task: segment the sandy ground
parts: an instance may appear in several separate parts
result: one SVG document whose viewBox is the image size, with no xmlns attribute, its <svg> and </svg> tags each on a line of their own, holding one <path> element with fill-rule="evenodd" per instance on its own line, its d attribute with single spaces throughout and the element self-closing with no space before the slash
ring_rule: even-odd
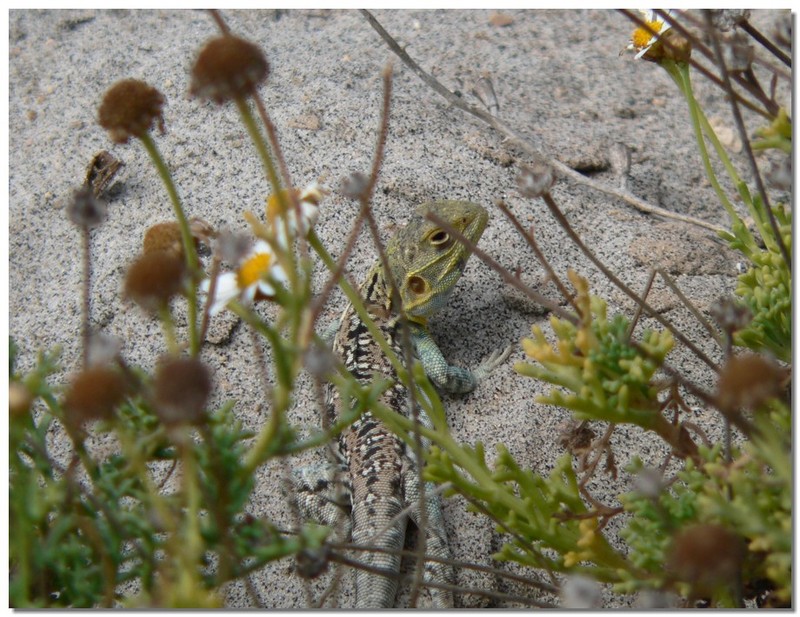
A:
<svg viewBox="0 0 800 617">
<path fill-rule="evenodd" d="M 128 76 L 146 80 L 165 94 L 167 134 L 156 139 L 173 172 L 188 213 L 216 225 L 246 230 L 243 211 L 261 212 L 269 189 L 252 146 L 231 106 L 220 109 L 188 98 L 189 68 L 200 45 L 217 31 L 208 15 L 199 11 L 12 11 L 10 15 L 10 151 L 9 282 L 10 332 L 21 348 L 20 367 L 30 367 L 38 350 L 62 346 L 63 382 L 80 364 L 80 238 L 63 211 L 73 189 L 82 183 L 87 163 L 98 150 L 109 149 L 126 164 L 109 197 L 109 220 L 92 235 L 94 262 L 92 317 L 96 328 L 124 340 L 123 354 L 131 362 L 150 369 L 165 345 L 158 325 L 121 299 L 122 277 L 149 226 L 172 217 L 165 191 L 140 145 L 114 146 L 96 122 L 98 102 L 111 83 Z M 317 233 L 337 256 L 357 210 L 339 191 L 339 182 L 353 171 L 369 171 L 381 103 L 381 72 L 388 61 L 395 67 L 390 132 L 373 208 L 385 237 L 405 222 L 414 205 L 433 198 L 464 199 L 484 204 L 493 214 L 480 246 L 536 289 L 554 295 L 543 283 L 542 267 L 493 202 L 502 197 L 526 226 L 533 226 L 539 246 L 560 274 L 570 266 L 589 278 L 594 292 L 609 299 L 609 311 L 632 314 L 633 306 L 571 244 L 541 202 L 524 199 L 516 188 L 517 167 L 531 159 L 479 121 L 448 105 L 401 64 L 357 11 L 226 11 L 230 28 L 264 47 L 273 71 L 262 93 L 277 128 L 289 167 L 297 186 L 319 179 L 332 190 L 323 203 Z M 620 186 L 609 160 L 616 143 L 629 147 L 632 161 L 627 185 L 634 194 L 665 209 L 725 226 L 727 218 L 705 179 L 684 104 L 664 70 L 621 54 L 633 26 L 617 13 L 588 11 L 507 11 L 508 24 L 498 26 L 491 11 L 376 11 L 377 17 L 419 63 L 472 104 L 482 104 L 471 92 L 481 76 L 489 76 L 500 108 L 490 108 L 542 153 L 589 172 L 597 182 Z M 701 310 L 734 289 L 737 257 L 703 228 L 643 214 L 603 193 L 562 180 L 553 195 L 586 243 L 633 289 L 643 289 L 651 267 L 664 267 Z M 473 394 L 444 398 L 454 436 L 466 442 L 482 441 L 490 454 L 500 442 L 524 465 L 546 474 L 562 451 L 557 434 L 568 413 L 533 402 L 547 388 L 515 374 L 511 365 L 524 357 L 518 346 L 510 360 Z M 450 304 L 431 325 L 449 361 L 472 367 L 496 348 L 518 341 L 549 316 L 540 308 L 518 299 L 486 265 L 473 258 Z M 246 331 L 224 317 L 217 319 L 202 357 L 215 369 L 218 388 L 212 405 L 236 398 L 236 414 L 253 430 L 267 417 Z M 258 601 L 237 581 L 226 590 L 228 606 L 303 607 L 302 587 L 289 562 L 280 560 L 252 577 Z M 456 559 L 486 564 L 502 542 L 487 519 L 467 512 L 462 499 L 446 502 L 447 527 Z M 278 490 L 278 467 L 260 469 L 250 511 L 287 527 L 290 513 Z M 662 285 L 657 285 L 650 300 L 716 359 L 721 356 L 699 326 Z M 657 462 L 664 446 L 638 430 L 620 430 L 614 441 L 620 468 L 634 455 Z M 697 78 L 697 95 L 709 115 L 732 127 L 721 92 Z M 317 424 L 308 380 L 299 383 L 292 420 L 305 427 Z M 462 572 L 459 584 L 513 593 L 525 591 L 497 577 Z M 623 470 L 617 482 L 600 475 L 593 488 L 609 504 L 631 479 Z M 350 260 L 350 273 L 359 280 L 375 257 L 365 237 Z M 671 360 L 708 388 L 709 378 L 689 355 L 677 349 Z M 694 419 L 715 437 L 722 426 L 715 413 L 698 408 Z M 331 322 L 345 304 L 337 292 L 323 316 L 322 327 Z M 457 600 L 461 606 L 495 606 L 496 602 L 465 594 Z M 771 28 L 775 13 L 755 16 L 760 27 Z M 63 435 L 54 434 L 53 448 L 64 450 Z"/>
</svg>

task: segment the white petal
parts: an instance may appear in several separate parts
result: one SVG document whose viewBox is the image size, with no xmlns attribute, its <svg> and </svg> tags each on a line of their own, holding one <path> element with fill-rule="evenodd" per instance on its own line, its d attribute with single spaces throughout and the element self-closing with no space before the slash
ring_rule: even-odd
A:
<svg viewBox="0 0 800 617">
<path fill-rule="evenodd" d="M 302 230 L 304 234 L 307 234 L 310 230 L 315 225 L 319 215 L 319 207 L 315 204 L 304 200 L 301 204 Z"/>
<path fill-rule="evenodd" d="M 227 272 L 218 276 L 215 294 L 210 310 L 210 315 L 215 315 L 224 309 L 227 305 L 229 301 L 238 297 L 240 293 L 238 286 L 236 274 L 232 272 Z M 200 283 L 200 290 L 204 293 L 208 293 L 210 286 L 210 279 L 207 279 Z"/>
<path fill-rule="evenodd" d="M 254 245 L 250 255 L 251 256 L 259 254 L 267 254 L 272 256 L 274 253 L 270 245 L 264 239 L 258 239 Z"/>
<path fill-rule="evenodd" d="M 241 300 L 243 304 L 248 305 L 252 304 L 255 298 L 256 292 L 260 286 L 260 282 L 258 282 L 248 286 L 242 293 Z"/>
<path fill-rule="evenodd" d="M 258 290 L 262 294 L 266 296 L 270 297 L 274 296 L 275 291 L 271 284 L 263 280 L 259 280 L 256 284 L 249 287 L 248 292 L 252 289 L 253 291 L 252 296 L 255 297 L 255 291 Z"/>
<path fill-rule="evenodd" d="M 276 262 L 270 270 L 270 275 L 275 281 L 280 283 L 284 283 L 288 281 L 288 277 L 286 273 L 282 267 Z"/>
</svg>

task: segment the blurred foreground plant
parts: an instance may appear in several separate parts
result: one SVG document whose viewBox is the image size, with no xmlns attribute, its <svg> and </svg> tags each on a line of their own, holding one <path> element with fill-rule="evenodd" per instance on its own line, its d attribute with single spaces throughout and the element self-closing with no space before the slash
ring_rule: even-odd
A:
<svg viewBox="0 0 800 617">
<path fill-rule="evenodd" d="M 129 265 L 123 295 L 162 324 L 166 349 L 151 372 L 128 366 L 119 353 L 121 346 L 90 332 L 89 295 L 91 271 L 90 228 L 102 223 L 107 213 L 100 199 L 104 184 L 77 194 L 66 210 L 84 235 L 84 345 L 82 366 L 65 389 L 50 384 L 58 368 L 57 353 L 43 354 L 26 376 L 15 372 L 16 349 L 11 341 L 10 504 L 10 604 L 15 607 L 135 607 L 210 608 L 224 605 L 223 586 L 285 556 L 322 557 L 312 577 L 327 568 L 328 553 L 321 549 L 330 529 L 295 519 L 291 529 L 278 529 L 269 517 L 250 514 L 256 469 L 273 460 L 288 482 L 285 456 L 329 443 L 388 383 L 362 388 L 347 371 L 330 361 L 325 344 L 314 332 L 319 311 L 337 282 L 364 313 L 365 308 L 313 231 L 324 192 L 315 182 L 302 191 L 292 186 L 271 121 L 257 91 L 269 74 L 268 62 L 259 47 L 231 34 L 219 14 L 213 14 L 224 34 L 209 41 L 199 53 L 192 72 L 192 94 L 221 104 L 233 100 L 260 158 L 271 190 L 263 217 L 245 213 L 252 233 L 219 232 L 200 219 L 190 217 L 150 129 L 164 126 L 162 93 L 142 81 L 127 79 L 112 85 L 99 107 L 99 121 L 116 144 L 138 140 L 150 156 L 166 188 L 175 219 L 155 225 L 145 233 L 142 253 Z M 215 379 L 201 355 L 210 316 L 229 309 L 245 321 L 253 337 L 253 354 L 269 417 L 256 434 L 245 430 L 233 414 L 233 402 L 209 412 Z M 335 427 L 323 427 L 302 440 L 287 418 L 298 374 L 307 368 L 320 391 L 322 380 L 332 378 L 355 401 L 350 416 Z M 324 293 L 312 302 L 310 245 L 334 274 Z M 209 274 L 204 273 L 198 245 L 214 245 Z M 68 437 L 65 451 L 58 455 L 50 436 L 54 433 Z M 105 433 L 115 446 L 111 455 L 96 445 Z M 175 316 L 184 301 L 188 326 L 184 332 Z M 269 301 L 273 316 L 264 318 L 255 303 Z M 263 341 L 270 345 L 272 368 L 267 364 Z M 234 268 L 222 274 L 223 261 Z"/>
</svg>

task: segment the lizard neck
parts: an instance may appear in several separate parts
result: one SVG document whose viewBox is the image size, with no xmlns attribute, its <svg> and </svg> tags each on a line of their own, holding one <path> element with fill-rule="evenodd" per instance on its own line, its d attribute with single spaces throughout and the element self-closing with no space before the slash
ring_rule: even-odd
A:
<svg viewBox="0 0 800 617">
<path fill-rule="evenodd" d="M 379 263 L 376 263 L 370 270 L 361 288 L 361 294 L 367 308 L 373 307 L 384 311 L 388 313 L 397 313 L 392 304 L 391 291 L 383 270 Z"/>
<path fill-rule="evenodd" d="M 399 316 L 401 312 L 398 307 L 393 304 L 392 299 L 391 288 L 380 263 L 376 263 L 369 272 L 361 288 L 361 294 L 367 308 L 372 312 L 376 310 L 386 315 L 394 315 Z M 425 316 L 416 316 L 409 314 L 405 314 L 405 319 L 410 322 L 418 324 L 424 328 L 427 328 L 428 320 Z M 402 284 L 395 280 L 395 284 Z"/>
</svg>

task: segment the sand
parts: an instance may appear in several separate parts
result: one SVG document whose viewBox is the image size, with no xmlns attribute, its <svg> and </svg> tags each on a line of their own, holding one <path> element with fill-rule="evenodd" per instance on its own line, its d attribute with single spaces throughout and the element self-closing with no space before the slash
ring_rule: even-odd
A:
<svg viewBox="0 0 800 617">
<path fill-rule="evenodd" d="M 9 330 L 21 349 L 19 367 L 30 368 L 39 350 L 61 346 L 63 371 L 53 381 L 63 384 L 80 365 L 81 252 L 79 234 L 65 216 L 65 207 L 94 153 L 107 149 L 126 163 L 108 194 L 109 220 L 93 232 L 92 322 L 99 331 L 121 338 L 126 360 L 150 370 L 166 346 L 158 324 L 121 298 L 123 276 L 149 226 L 172 218 L 166 193 L 140 144 L 114 145 L 96 122 L 98 102 L 112 82 L 130 77 L 146 80 L 164 94 L 167 133 L 155 139 L 172 171 L 188 214 L 216 226 L 246 231 L 245 210 L 261 214 L 270 188 L 234 108 L 202 103 L 187 96 L 190 68 L 201 43 L 218 32 L 210 17 L 202 11 L 16 10 L 10 12 Z M 501 198 L 535 237 L 557 274 L 572 268 L 588 278 L 593 292 L 607 299 L 610 313 L 632 314 L 635 306 L 572 245 L 540 200 L 526 199 L 517 190 L 518 167 L 531 161 L 530 155 L 436 94 L 394 56 L 361 14 L 353 10 L 225 11 L 232 30 L 264 47 L 272 72 L 261 93 L 277 129 L 290 172 L 298 187 L 319 179 L 328 189 L 316 230 L 333 255 L 338 255 L 358 209 L 338 188 L 345 176 L 370 170 L 381 105 L 381 73 L 389 62 L 394 68 L 390 130 L 373 205 L 383 238 L 405 222 L 414 206 L 430 199 L 460 199 L 483 203 L 492 213 L 480 247 L 537 291 L 557 297 L 530 249 L 494 204 Z M 605 11 L 453 11 L 376 11 L 375 16 L 421 66 L 469 103 L 493 112 L 540 153 L 583 171 L 598 183 L 618 188 L 624 179 L 631 193 L 666 210 L 725 226 L 728 220 L 703 173 L 684 102 L 664 70 L 622 54 L 633 26 L 621 14 Z M 702 311 L 735 288 L 738 256 L 702 227 L 645 214 L 609 195 L 563 179 L 552 190 L 556 200 L 586 244 L 631 288 L 642 291 L 652 267 L 663 267 Z M 557 435 L 570 414 L 534 401 L 550 387 L 518 376 L 512 365 L 525 357 L 518 344 L 509 360 L 471 395 L 443 398 L 454 437 L 469 444 L 481 440 L 493 459 L 496 444 L 504 444 L 522 465 L 546 474 L 564 451 Z M 473 367 L 495 349 L 519 342 L 535 323 L 546 327 L 550 315 L 512 290 L 487 266 L 473 257 L 448 307 L 431 322 L 432 331 L 450 362 Z M 215 318 L 202 358 L 214 369 L 217 388 L 210 407 L 235 398 L 237 418 L 257 431 L 269 413 L 253 360 L 250 336 L 229 315 Z M 257 600 L 239 580 L 224 590 L 228 607 L 304 607 L 303 585 L 288 559 L 272 563 L 251 577 Z M 464 501 L 455 497 L 446 503 L 447 529 L 456 559 L 488 565 L 503 539 L 486 518 L 467 511 Z M 633 455 L 657 463 L 666 451 L 661 442 L 636 428 L 616 432 L 613 442 L 620 471 L 617 481 L 600 473 L 592 487 L 610 505 L 632 480 L 623 468 Z M 280 492 L 280 465 L 270 464 L 259 470 L 249 512 L 289 528 L 290 510 Z M 678 300 L 659 282 L 649 300 L 717 362 L 722 354 Z M 319 424 L 309 378 L 299 380 L 290 419 L 305 429 Z M 722 93 L 697 77 L 697 96 L 709 116 L 733 128 Z M 461 571 L 459 584 L 506 593 L 532 593 L 497 576 Z M 669 358 L 703 387 L 712 389 L 711 374 L 680 348 Z M 349 273 L 359 281 L 376 256 L 365 235 L 350 259 Z M 716 412 L 698 407 L 693 419 L 717 439 L 723 425 Z M 321 316 L 320 329 L 332 322 L 346 303 L 337 291 Z M 630 174 L 618 176 L 611 160 L 620 147 L 631 155 Z M 463 594 L 459 606 L 508 606 L 507 602 Z M 67 439 L 56 431 L 52 445 L 56 458 L 66 457 Z M 489 78 L 496 98 L 474 96 L 482 78 Z M 756 15 L 757 24 L 769 29 L 776 15 Z M 341 602 L 347 605 L 351 582 L 345 577 Z M 325 282 L 323 267 L 315 269 L 317 289 Z M 630 602 L 604 595 L 604 603 Z M 273 314 L 271 306 L 260 307 L 265 318 Z M 500 569 L 531 572 L 503 564 Z M 311 583 L 317 595 L 323 582 Z"/>
</svg>

